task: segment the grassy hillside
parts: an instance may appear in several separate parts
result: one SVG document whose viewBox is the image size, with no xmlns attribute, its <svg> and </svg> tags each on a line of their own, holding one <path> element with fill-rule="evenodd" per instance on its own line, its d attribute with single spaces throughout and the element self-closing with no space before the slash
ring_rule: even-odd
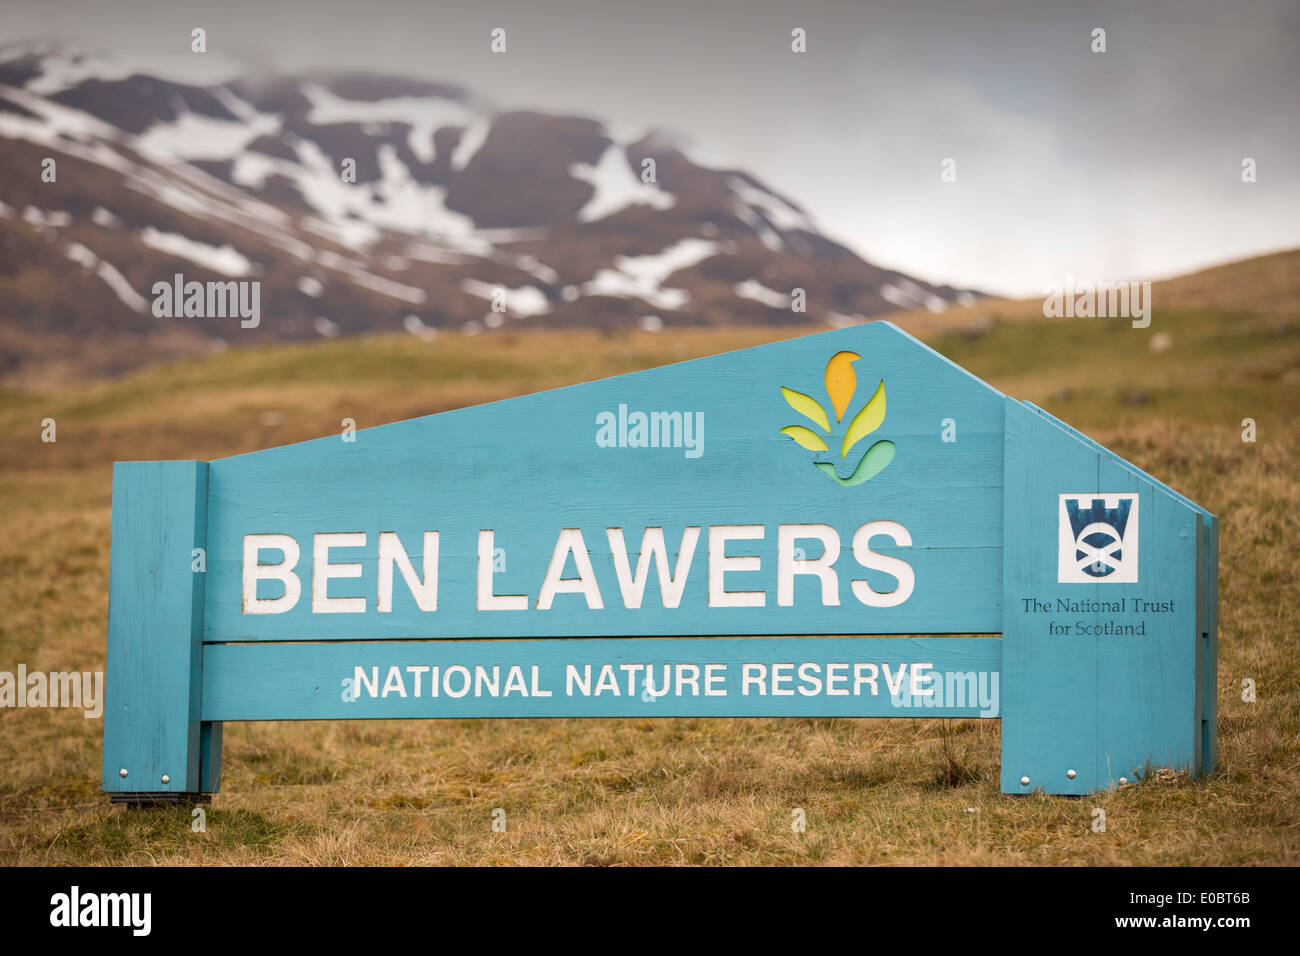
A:
<svg viewBox="0 0 1300 956">
<path fill-rule="evenodd" d="M 208 808 L 207 833 L 193 833 L 186 809 L 140 812 L 111 807 L 99 790 L 101 721 L 51 709 L 0 710 L 0 863 L 1025 863 L 1222 864 L 1300 862 L 1300 587 L 1296 573 L 1300 496 L 1296 481 L 1300 432 L 1300 298 L 1245 300 L 1223 312 L 1202 289 L 1176 310 L 1156 296 L 1152 327 L 1136 331 L 1124 320 L 1023 321 L 922 330 L 931 345 L 1012 396 L 1034 400 L 1209 508 L 1221 518 L 1220 771 L 1208 780 L 1169 776 L 1080 800 L 998 794 L 998 723 L 969 720 L 740 719 L 391 721 L 227 725 L 223 793 Z M 111 463 L 114 459 L 216 457 L 328 434 L 349 416 L 362 427 L 769 341 L 780 332 L 736 329 L 660 334 L 538 333 L 441 339 L 377 338 L 223 354 L 154 368 L 123 380 L 57 392 L 0 392 L 0 669 L 101 670 L 104 661 Z M 791 832 L 791 810 L 807 811 L 807 833 Z M 57 421 L 57 443 L 40 442 L 44 418 Z M 1106 833 L 1091 832 L 1094 806 L 1107 810 Z M 508 832 L 492 833 L 490 814 L 504 807 Z M 1255 679 L 1258 702 L 1241 701 L 1241 680 Z M 1241 422 L 1256 420 L 1259 441 L 1243 444 Z M 1240 277 L 1218 276 L 1216 288 L 1235 288 Z"/>
<path fill-rule="evenodd" d="M 1229 310 L 1294 321 L 1300 301 L 1300 248 L 1216 266 L 1183 276 L 1151 282 L 1151 296 L 1158 314 L 1170 311 Z M 940 313 L 925 311 L 903 312 L 882 316 L 923 337 L 962 330 L 976 333 L 997 323 L 1011 321 L 1043 321 L 1043 304 L 1041 298 L 1027 299 L 986 298 L 977 300 L 971 305 L 951 307 Z"/>
</svg>

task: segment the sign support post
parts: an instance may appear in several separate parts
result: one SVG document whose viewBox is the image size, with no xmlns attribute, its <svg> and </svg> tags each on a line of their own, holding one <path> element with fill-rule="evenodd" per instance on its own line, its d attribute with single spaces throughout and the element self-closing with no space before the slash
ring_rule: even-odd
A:
<svg viewBox="0 0 1300 956">
<path fill-rule="evenodd" d="M 219 780 L 221 724 L 200 721 L 200 703 L 204 572 L 195 569 L 205 567 L 208 463 L 198 461 L 122 462 L 114 465 L 113 508 L 104 741 L 103 788 L 115 802 L 143 803 L 174 802 L 216 792 Z"/>
<path fill-rule="evenodd" d="M 1053 793 L 1082 794 L 1105 788 L 1150 764 L 1203 774 L 1214 770 L 1215 635 L 1207 614 L 1215 587 L 1217 524 L 1213 516 L 1035 406 L 1007 398 L 1004 477 L 1003 646 L 1002 790 L 1006 793 L 1026 793 L 1041 788 Z M 1094 518 L 1128 508 L 1125 538 L 1106 540 Z"/>
</svg>

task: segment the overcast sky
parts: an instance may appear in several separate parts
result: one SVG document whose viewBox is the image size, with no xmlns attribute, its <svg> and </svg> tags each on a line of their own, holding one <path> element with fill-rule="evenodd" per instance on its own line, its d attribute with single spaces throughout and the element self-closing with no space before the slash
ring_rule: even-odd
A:
<svg viewBox="0 0 1300 956">
<path fill-rule="evenodd" d="M 806 207 L 823 230 L 872 261 L 934 281 L 1034 297 L 1069 273 L 1081 279 L 1152 279 L 1258 253 L 1300 246 L 1300 0 L 1013 2 L 1009 0 L 805 0 L 801 2 L 650 0 L 477 0 L 328 0 L 276 3 L 266 0 L 148 3 L 131 0 L 2 0 L 0 40 L 46 37 L 183 70 L 220 71 L 231 61 L 287 71 L 333 68 L 396 72 L 462 83 L 502 108 L 534 108 L 594 116 L 624 134 L 659 126 L 677 132 L 696 161 L 746 169 Z M 209 55 L 189 55 L 189 30 L 207 29 Z M 508 53 L 490 53 L 489 30 L 506 28 Z M 790 52 L 791 29 L 807 30 L 807 53 Z M 1256 159 L 1258 183 L 1241 183 L 1242 158 Z M 941 161 L 956 159 L 956 183 L 940 182 Z M 1091 52 L 1092 30 L 1106 29 L 1106 53 Z"/>
</svg>

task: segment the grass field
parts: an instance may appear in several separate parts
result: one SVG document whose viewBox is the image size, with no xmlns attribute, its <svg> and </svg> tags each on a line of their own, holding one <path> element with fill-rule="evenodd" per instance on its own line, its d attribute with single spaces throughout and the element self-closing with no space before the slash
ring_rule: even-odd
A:
<svg viewBox="0 0 1300 956">
<path fill-rule="evenodd" d="M 1300 436 L 1300 318 L 1295 305 L 1228 295 L 1242 312 L 1224 311 L 1194 296 L 1162 311 L 1158 289 L 1153 324 L 1138 331 L 1122 320 L 1020 317 L 950 330 L 918 324 L 929 344 L 1008 394 L 1035 401 L 1220 516 L 1219 771 L 1205 780 L 1174 774 L 1080 800 L 998 794 L 998 722 L 969 720 L 730 719 L 378 721 L 226 725 L 222 791 L 207 810 L 207 831 L 195 833 L 188 808 L 136 812 L 111 806 L 99 790 L 101 722 L 65 709 L 0 709 L 0 864 L 855 864 L 1300 864 L 1300 491 L 1296 482 Z M 0 391 L 0 670 L 99 670 L 104 664 L 112 460 L 117 459 L 212 458 L 336 432 L 346 416 L 362 427 L 770 341 L 773 330 L 700 330 L 657 334 L 527 333 L 417 340 L 380 338 L 221 354 L 144 371 L 124 380 L 46 392 Z M 57 421 L 57 443 L 40 441 L 44 418 Z M 1242 442 L 1242 419 L 1257 421 L 1258 442 Z M 507 832 L 491 832 L 492 809 L 506 810 Z M 806 834 L 790 828 L 794 807 L 807 812 Z M 1105 833 L 1090 829 L 1095 806 L 1107 811 Z M 1257 702 L 1242 701 L 1242 679 L 1256 681 Z"/>
</svg>

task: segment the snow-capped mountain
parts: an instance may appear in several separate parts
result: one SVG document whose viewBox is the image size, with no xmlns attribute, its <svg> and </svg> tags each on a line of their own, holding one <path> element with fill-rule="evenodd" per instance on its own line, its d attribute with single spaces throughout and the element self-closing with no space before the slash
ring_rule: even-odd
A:
<svg viewBox="0 0 1300 956">
<path fill-rule="evenodd" d="M 662 327 L 723 323 L 842 324 L 900 308 L 943 308 L 974 293 L 922 282 L 871 265 L 823 235 L 795 201 L 742 171 L 704 168 L 659 134 L 619 139 L 604 124 L 588 118 L 499 110 L 457 86 L 376 74 L 330 74 L 252 77 L 204 86 L 182 83 L 112 60 L 30 45 L 0 52 L 0 374 L 96 352 L 100 371 L 117 371 L 157 357 L 231 344 L 402 330 L 426 338 L 438 331 L 475 332 L 513 325 Z M 154 289 L 179 274 L 188 282 L 260 282 L 260 318 L 255 326 L 222 316 L 159 317 Z M 794 289 L 804 289 L 805 311 L 790 308 Z"/>
</svg>

